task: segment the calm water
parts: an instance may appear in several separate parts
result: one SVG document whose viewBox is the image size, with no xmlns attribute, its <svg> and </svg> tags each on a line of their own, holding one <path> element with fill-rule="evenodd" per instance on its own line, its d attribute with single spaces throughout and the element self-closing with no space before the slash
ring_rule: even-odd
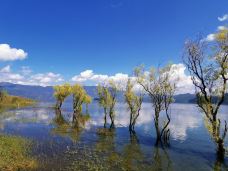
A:
<svg viewBox="0 0 228 171">
<path fill-rule="evenodd" d="M 153 119 L 153 110 L 148 102 L 143 105 L 143 109 L 136 125 L 136 136 L 131 137 L 128 131 L 129 115 L 125 104 L 118 104 L 116 107 L 116 129 L 105 136 L 97 133 L 98 128 L 102 128 L 103 124 L 103 111 L 96 103 L 90 104 L 89 111 L 91 118 L 86 124 L 84 129 L 72 129 L 69 123 L 72 119 L 72 112 L 70 104 L 64 104 L 62 112 L 63 118 L 56 118 L 55 112 L 51 107 L 53 104 L 42 103 L 37 107 L 8 111 L 0 114 L 0 131 L 5 134 L 18 135 L 28 138 L 34 141 L 32 153 L 39 161 L 40 167 L 38 170 L 126 170 L 198 170 L 206 171 L 211 170 L 215 170 L 216 160 L 216 147 L 209 135 L 204 123 L 204 115 L 199 112 L 195 105 L 189 104 L 176 104 L 172 105 L 172 111 L 170 127 L 171 135 L 170 146 L 162 148 L 154 146 L 156 140 Z M 222 106 L 219 115 L 221 121 L 228 120 L 228 106 Z M 224 164 L 219 165 L 220 170 L 228 170 L 228 157 L 226 156 Z M 228 138 L 226 138 L 226 146 L 228 146 Z"/>
</svg>

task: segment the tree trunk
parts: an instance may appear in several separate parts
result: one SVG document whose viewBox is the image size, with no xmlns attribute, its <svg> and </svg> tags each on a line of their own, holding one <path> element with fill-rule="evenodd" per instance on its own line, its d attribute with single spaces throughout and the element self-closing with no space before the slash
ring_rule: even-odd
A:
<svg viewBox="0 0 228 171">
<path fill-rule="evenodd" d="M 129 130 L 130 132 L 133 131 L 132 119 L 132 115 L 133 115 L 131 111 L 130 117 Z"/>
<path fill-rule="evenodd" d="M 160 144 L 158 143 L 161 142 L 161 138 L 159 124 L 159 112 L 155 110 L 155 116 L 154 120 L 156 132 L 157 137 L 156 138 L 156 145 Z"/>
<path fill-rule="evenodd" d="M 105 113 L 104 120 L 104 128 L 106 128 L 107 120 L 107 108 L 104 108 L 104 115 Z"/>
<path fill-rule="evenodd" d="M 217 120 L 217 114 L 213 114 L 213 122 L 216 122 Z"/>
<path fill-rule="evenodd" d="M 221 162 L 223 162 L 224 161 L 225 153 L 224 143 L 222 139 L 220 137 L 219 140 L 217 142 L 217 160 Z"/>
<path fill-rule="evenodd" d="M 114 112 L 112 108 L 111 107 L 109 114 L 111 121 L 111 123 L 110 128 L 114 128 L 114 115 L 113 117 L 114 113 Z"/>
</svg>

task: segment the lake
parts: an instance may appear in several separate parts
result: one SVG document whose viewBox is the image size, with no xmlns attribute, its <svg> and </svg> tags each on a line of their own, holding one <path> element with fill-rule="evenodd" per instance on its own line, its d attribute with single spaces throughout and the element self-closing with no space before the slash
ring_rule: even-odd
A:
<svg viewBox="0 0 228 171">
<path fill-rule="evenodd" d="M 7 111 L 0 114 L 0 132 L 4 134 L 17 135 L 33 140 L 32 154 L 39 162 L 39 168 L 36 170 L 42 170 L 46 171 L 53 170 L 57 171 L 64 170 L 123 170 L 138 170 L 142 171 L 151 170 L 162 170 L 193 171 L 198 170 L 202 171 L 215 170 L 228 170 L 228 158 L 226 154 L 224 163 L 219 164 L 216 160 L 216 146 L 210 136 L 205 126 L 205 120 L 203 115 L 194 104 L 173 104 L 171 107 L 171 122 L 169 126 L 171 133 L 170 142 L 170 146 L 155 146 L 156 136 L 153 120 L 153 109 L 150 103 L 144 103 L 143 107 L 135 127 L 136 135 L 131 136 L 128 130 L 129 118 L 129 112 L 125 103 L 118 103 L 116 107 L 115 129 L 108 134 L 104 135 L 98 133 L 99 128 L 102 128 L 104 123 L 103 118 L 104 117 L 103 110 L 94 102 L 89 107 L 90 120 L 86 122 L 84 128 L 78 129 L 73 129 L 70 125 L 72 118 L 72 106 L 68 103 L 64 104 L 62 111 L 62 118 L 57 118 L 51 103 L 41 103 L 35 107 Z M 228 120 L 228 106 L 222 106 L 219 115 L 223 125 L 224 120 Z M 161 124 L 164 118 L 164 114 L 161 114 Z M 225 147 L 227 147 L 228 140 L 227 135 Z"/>
</svg>

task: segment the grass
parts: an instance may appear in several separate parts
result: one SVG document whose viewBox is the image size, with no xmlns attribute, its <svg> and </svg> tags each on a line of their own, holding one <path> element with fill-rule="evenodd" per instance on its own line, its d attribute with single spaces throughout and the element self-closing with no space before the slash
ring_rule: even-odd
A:
<svg viewBox="0 0 228 171">
<path fill-rule="evenodd" d="M 0 170 L 9 171 L 27 170 L 31 170 L 36 168 L 37 166 L 37 161 L 29 156 L 29 151 L 31 147 L 31 143 L 29 140 L 21 138 L 21 137 L 12 136 L 4 135 L 0 135 Z"/>
<path fill-rule="evenodd" d="M 17 96 L 6 95 L 5 97 L 0 100 L 0 111 L 7 109 L 12 109 L 25 107 L 35 105 L 36 103 L 36 101 L 30 99 Z"/>
</svg>

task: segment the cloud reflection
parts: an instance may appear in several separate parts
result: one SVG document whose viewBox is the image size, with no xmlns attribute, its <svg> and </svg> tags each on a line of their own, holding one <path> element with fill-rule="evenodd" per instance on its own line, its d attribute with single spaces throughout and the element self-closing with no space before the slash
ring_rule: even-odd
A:
<svg viewBox="0 0 228 171">
<path fill-rule="evenodd" d="M 171 118 L 171 122 L 169 126 L 171 131 L 171 135 L 174 140 L 178 140 L 183 141 L 188 137 L 188 131 L 193 129 L 197 129 L 198 127 L 202 126 L 203 122 L 203 115 L 199 111 L 196 105 L 188 104 L 173 104 L 171 107 L 172 111 Z M 4 125 L 8 122 L 27 123 L 39 123 L 48 125 L 52 124 L 52 121 L 55 116 L 55 110 L 44 105 L 44 107 L 40 106 L 41 107 L 23 109 L 6 112 L 5 116 L 9 117 L 1 117 L 0 129 L 4 129 Z M 154 117 L 153 109 L 150 103 L 144 103 L 139 117 L 136 124 L 136 130 L 139 129 L 145 134 L 150 134 L 154 135 L 153 130 L 154 132 L 153 115 Z M 89 112 L 90 110 L 91 120 L 85 125 L 85 129 L 89 130 L 96 126 L 102 127 L 104 122 L 103 117 L 104 117 L 103 110 L 94 102 L 90 107 Z M 128 127 L 129 123 L 129 112 L 125 103 L 118 103 L 116 107 L 116 116 L 115 121 L 116 127 Z M 65 111 L 61 112 L 66 120 L 70 121 L 72 118 L 71 112 L 69 106 L 67 106 Z M 228 120 L 227 116 L 225 115 L 225 111 L 227 111 L 228 106 L 223 106 L 221 110 L 221 116 L 222 120 Z M 162 112 L 160 122 L 163 123 L 163 119 L 165 119 L 165 116 Z M 109 119 L 107 123 L 110 123 Z"/>
</svg>

